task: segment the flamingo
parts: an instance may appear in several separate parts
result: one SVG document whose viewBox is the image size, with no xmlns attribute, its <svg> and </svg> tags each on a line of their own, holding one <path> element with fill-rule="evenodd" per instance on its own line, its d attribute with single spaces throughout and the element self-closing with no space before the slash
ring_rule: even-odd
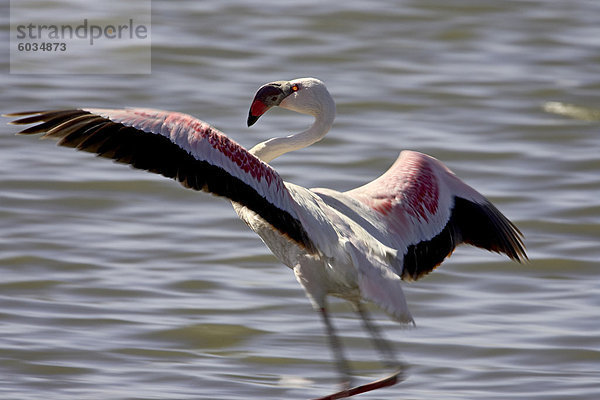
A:
<svg viewBox="0 0 600 400">
<path fill-rule="evenodd" d="M 521 232 L 489 200 L 465 183 L 435 158 L 415 151 L 403 151 L 387 172 L 363 186 L 344 192 L 321 188 L 308 189 L 285 181 L 269 164 L 274 159 L 288 152 L 306 147 L 322 139 L 331 128 L 335 117 L 335 103 L 323 82 L 314 78 L 299 78 L 294 80 L 269 82 L 259 88 L 251 104 L 247 122 L 249 127 L 271 108 L 276 106 L 315 117 L 309 128 L 297 134 L 269 139 L 247 150 L 209 124 L 182 113 L 140 108 L 116 109 L 85 108 L 68 110 L 14 113 L 6 116 L 20 117 L 11 124 L 38 124 L 18 132 L 22 134 L 46 133 L 43 137 L 59 139 L 58 144 L 89 152 L 178 180 L 184 187 L 228 198 L 240 218 L 257 233 L 278 259 L 292 270 L 313 306 L 321 314 L 345 389 L 322 399 L 340 398 L 396 383 L 400 375 L 400 368 L 386 379 L 351 388 L 351 372 L 328 312 L 327 295 L 335 296 L 350 301 L 388 366 L 399 367 L 389 345 L 369 318 L 363 303 L 372 302 L 400 323 L 414 323 L 402 290 L 402 281 L 414 281 L 431 272 L 460 244 L 464 243 L 503 254 L 520 263 L 527 259 Z"/>
</svg>

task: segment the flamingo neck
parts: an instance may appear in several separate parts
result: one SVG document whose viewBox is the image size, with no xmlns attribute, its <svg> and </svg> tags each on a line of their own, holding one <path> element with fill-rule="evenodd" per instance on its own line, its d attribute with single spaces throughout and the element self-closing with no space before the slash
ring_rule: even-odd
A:
<svg viewBox="0 0 600 400">
<path fill-rule="evenodd" d="M 335 104 L 330 97 L 319 104 L 319 107 L 311 110 L 303 110 L 288 108 L 299 112 L 313 115 L 315 118 L 314 123 L 306 130 L 293 135 L 273 138 L 255 145 L 249 152 L 268 164 L 274 159 L 288 152 L 304 148 L 322 139 L 330 129 L 333 123 L 335 116 Z"/>
</svg>

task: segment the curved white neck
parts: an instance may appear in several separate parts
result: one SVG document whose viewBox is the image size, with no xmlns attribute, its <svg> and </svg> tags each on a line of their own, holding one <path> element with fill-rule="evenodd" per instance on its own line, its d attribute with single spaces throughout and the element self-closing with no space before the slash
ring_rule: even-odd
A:
<svg viewBox="0 0 600 400">
<path fill-rule="evenodd" d="M 282 105 L 284 107 L 299 112 L 309 114 L 315 117 L 314 123 L 306 130 L 296 134 L 285 137 L 276 137 L 260 143 L 254 146 L 249 152 L 267 163 L 280 156 L 288 152 L 304 148 L 322 139 L 330 129 L 333 123 L 335 116 L 335 103 L 331 97 L 327 95 L 319 101 L 318 105 L 310 110 L 298 109 L 292 106 L 286 107 Z"/>
</svg>

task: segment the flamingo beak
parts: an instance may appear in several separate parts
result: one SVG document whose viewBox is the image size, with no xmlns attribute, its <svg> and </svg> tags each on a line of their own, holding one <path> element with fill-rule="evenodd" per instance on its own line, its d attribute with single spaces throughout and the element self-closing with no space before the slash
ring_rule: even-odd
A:
<svg viewBox="0 0 600 400">
<path fill-rule="evenodd" d="M 291 91 L 289 82 L 285 81 L 277 81 L 266 84 L 259 88 L 254 98 L 250 108 L 247 122 L 248 126 L 252 126 L 263 114 L 271 108 L 280 104 L 283 99 L 289 95 L 293 91 Z"/>
<path fill-rule="evenodd" d="M 267 105 L 259 99 L 255 99 L 252 103 L 249 113 L 248 117 L 247 122 L 248 127 L 252 126 L 260 117 L 262 115 L 271 107 Z"/>
</svg>

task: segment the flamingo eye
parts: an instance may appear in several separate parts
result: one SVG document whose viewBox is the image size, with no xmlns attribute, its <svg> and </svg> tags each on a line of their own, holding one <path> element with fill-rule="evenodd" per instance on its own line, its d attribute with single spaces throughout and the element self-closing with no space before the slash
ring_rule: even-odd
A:
<svg viewBox="0 0 600 400">
<path fill-rule="evenodd" d="M 297 85 L 293 85 L 291 88 L 292 91 L 295 92 L 299 90 L 299 86 Z"/>
</svg>

